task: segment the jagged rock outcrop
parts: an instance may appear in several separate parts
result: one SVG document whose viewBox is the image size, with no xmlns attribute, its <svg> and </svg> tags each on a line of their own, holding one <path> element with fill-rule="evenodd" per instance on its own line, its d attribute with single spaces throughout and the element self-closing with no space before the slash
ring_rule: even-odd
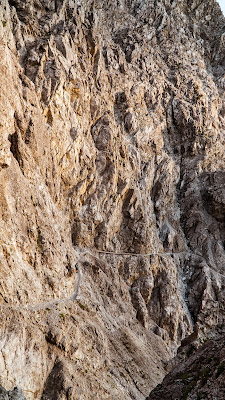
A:
<svg viewBox="0 0 225 400">
<path fill-rule="evenodd" d="M 189 359 L 182 363 L 177 365 L 173 371 L 167 375 L 162 384 L 159 385 L 154 389 L 146 400 L 168 400 L 175 399 L 179 400 L 183 399 L 190 400 L 215 400 L 213 399 L 223 400 L 225 395 L 225 388 L 224 384 L 225 378 L 225 348 L 224 346 L 225 340 L 224 336 L 216 340 L 211 340 L 206 343 L 193 354 L 190 350 Z"/>
<path fill-rule="evenodd" d="M 0 382 L 7 390 L 19 385 L 28 399 L 90 399 L 90 395 L 96 399 L 144 399 L 166 373 L 166 363 L 183 340 L 195 330 L 200 342 L 216 335 L 224 325 L 224 267 L 225 263 L 224 188 L 225 167 L 224 158 L 225 112 L 224 81 L 224 18 L 216 1 L 122 0 L 117 1 L 41 0 L 2 0 L 0 8 L 0 101 L 1 119 L 0 156 L 0 290 L 1 312 L 0 335 Z M 72 301 L 75 276 L 74 264 L 77 260 L 82 270 L 82 277 L 78 300 Z"/>
</svg>

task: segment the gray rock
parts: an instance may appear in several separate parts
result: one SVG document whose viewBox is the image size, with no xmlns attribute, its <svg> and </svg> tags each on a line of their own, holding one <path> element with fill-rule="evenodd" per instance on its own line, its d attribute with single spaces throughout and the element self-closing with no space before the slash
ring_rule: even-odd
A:
<svg viewBox="0 0 225 400">
<path fill-rule="evenodd" d="M 22 390 L 20 388 L 16 387 L 12 390 L 6 391 L 1 385 L 0 387 L 0 399 L 3 400 L 26 400 L 26 399 L 23 394 Z"/>
</svg>

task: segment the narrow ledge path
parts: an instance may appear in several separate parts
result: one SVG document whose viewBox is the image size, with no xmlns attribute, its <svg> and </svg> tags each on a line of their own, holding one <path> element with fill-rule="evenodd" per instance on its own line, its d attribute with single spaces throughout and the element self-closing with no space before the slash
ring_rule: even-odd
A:
<svg viewBox="0 0 225 400">
<path fill-rule="evenodd" d="M 79 293 L 80 283 L 81 285 L 82 274 L 80 266 L 76 270 L 74 287 L 74 291 L 71 297 L 67 298 L 59 298 L 49 302 L 45 302 L 34 304 L 18 305 L 18 306 L 7 304 L 1 304 L 0 308 L 8 308 L 18 310 L 29 310 L 36 311 L 51 308 L 59 304 L 63 304 L 68 303 L 72 301 L 76 301 Z M 99 250 L 95 250 L 95 252 L 100 255 L 101 254 L 116 256 L 132 256 L 139 257 L 137 256 L 148 257 L 153 256 L 166 257 L 177 256 L 181 255 L 198 257 L 203 260 L 205 258 L 200 255 L 187 251 L 173 253 L 173 252 L 158 253 L 154 252 L 148 253 L 134 253 L 118 252 Z M 84 248 L 81 250 L 80 248 L 80 258 L 84 258 L 85 254 L 89 254 L 97 258 L 92 252 L 91 249 Z M 223 275 L 217 271 L 213 270 L 215 273 L 225 277 L 225 275 Z M 77 262 L 80 263 L 80 260 Z"/>
</svg>

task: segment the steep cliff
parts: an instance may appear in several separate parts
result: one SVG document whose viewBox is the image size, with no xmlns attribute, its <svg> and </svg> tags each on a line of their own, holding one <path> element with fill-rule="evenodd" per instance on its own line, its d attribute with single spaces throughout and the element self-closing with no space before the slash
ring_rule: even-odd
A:
<svg viewBox="0 0 225 400">
<path fill-rule="evenodd" d="M 216 1 L 182 0 L 120 0 L 116 1 L 42 0 L 2 0 L 0 8 L 0 107 L 1 111 L 0 164 L 0 303 L 0 383 L 8 390 L 20 385 L 27 399 L 144 399 L 166 373 L 167 363 L 183 340 L 193 332 L 198 343 L 221 334 L 224 322 L 225 208 L 225 164 L 224 156 L 225 122 L 225 57 L 225 20 Z M 78 295 L 74 297 L 74 282 L 78 282 L 74 266 L 78 262 L 81 278 Z"/>
<path fill-rule="evenodd" d="M 162 384 L 159 385 L 154 389 L 146 400 L 170 400 L 174 399 L 191 400 L 223 400 L 225 396 L 225 345 L 225 338 L 224 336 L 219 339 L 210 340 L 202 346 L 202 347 L 192 354 L 189 354 L 189 358 L 174 368 L 171 373 L 167 375 Z"/>
</svg>

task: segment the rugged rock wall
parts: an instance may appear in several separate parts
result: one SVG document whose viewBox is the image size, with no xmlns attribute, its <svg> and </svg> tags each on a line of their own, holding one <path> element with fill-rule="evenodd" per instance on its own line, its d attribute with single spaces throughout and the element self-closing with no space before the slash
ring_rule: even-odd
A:
<svg viewBox="0 0 225 400">
<path fill-rule="evenodd" d="M 0 193 L 1 197 L 0 252 L 1 317 L 0 348 L 1 383 L 8 389 L 20 385 L 28 399 L 144 399 L 165 373 L 165 363 L 181 342 L 194 328 L 200 340 L 213 336 L 223 329 L 225 242 L 224 211 L 225 198 L 224 129 L 225 104 L 224 91 L 224 19 L 216 2 L 212 0 L 204 1 L 87 1 L 2 0 L 0 9 L 1 59 L 0 68 L 1 92 Z M 64 300 L 72 297 L 75 277 L 74 264 L 78 260 L 83 272 L 78 302 Z M 105 254 L 98 251 L 108 251 L 114 254 Z"/>
<path fill-rule="evenodd" d="M 225 348 L 224 346 L 225 338 L 224 336 L 217 340 L 210 340 L 193 354 L 188 348 L 190 352 L 188 360 L 179 364 L 172 372 L 167 375 L 162 384 L 157 386 L 146 400 L 169 400 L 173 399 L 200 400 L 223 400 L 225 393 Z"/>
</svg>

